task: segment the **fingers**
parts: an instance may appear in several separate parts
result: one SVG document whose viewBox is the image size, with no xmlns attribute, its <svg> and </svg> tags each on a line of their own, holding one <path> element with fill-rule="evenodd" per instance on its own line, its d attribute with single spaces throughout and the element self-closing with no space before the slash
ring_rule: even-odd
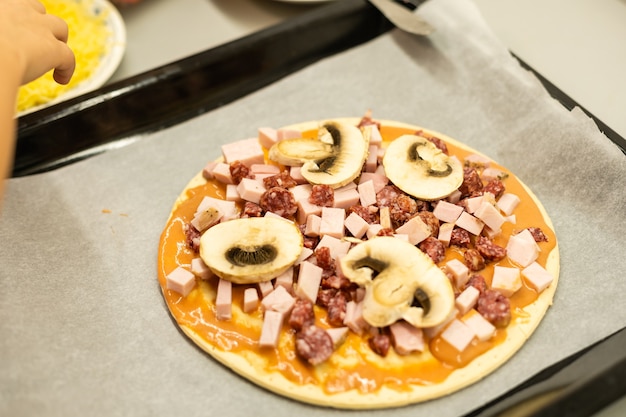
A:
<svg viewBox="0 0 626 417">
<path fill-rule="evenodd" d="M 46 25 L 55 38 L 62 42 L 67 43 L 69 33 L 69 29 L 67 23 L 62 19 L 54 15 L 46 14 L 44 17 Z"/>
<path fill-rule="evenodd" d="M 53 75 L 54 80 L 58 83 L 63 85 L 68 83 L 71 79 L 75 69 L 75 58 L 74 54 L 69 47 L 65 44 L 63 44 L 59 53 L 60 55 L 60 62 L 55 68 Z"/>
<path fill-rule="evenodd" d="M 56 47 L 53 52 L 58 60 L 54 68 L 53 77 L 56 82 L 60 84 L 66 84 L 70 81 L 75 69 L 75 56 L 67 44 L 69 33 L 69 29 L 67 23 L 62 19 L 54 15 L 45 14 L 45 23 L 47 28 L 57 41 Z"/>
</svg>

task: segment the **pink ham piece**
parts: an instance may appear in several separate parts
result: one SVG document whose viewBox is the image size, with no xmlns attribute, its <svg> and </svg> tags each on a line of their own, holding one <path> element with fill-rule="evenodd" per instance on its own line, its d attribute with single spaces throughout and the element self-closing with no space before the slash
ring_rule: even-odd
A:
<svg viewBox="0 0 626 417">
<path fill-rule="evenodd" d="M 213 277 L 214 275 L 208 267 L 201 258 L 198 257 L 191 260 L 191 272 L 199 278 L 203 280 L 207 280 Z"/>
<path fill-rule="evenodd" d="M 370 138 L 369 143 L 372 145 L 381 146 L 383 141 L 382 136 L 377 126 L 378 125 L 373 124 L 372 125 L 368 125 L 364 127 L 364 130 L 369 130 L 369 134 Z"/>
<path fill-rule="evenodd" d="M 283 323 L 284 314 L 277 311 L 267 310 L 264 314 L 263 324 L 259 341 L 259 347 L 272 348 L 277 346 Z"/>
<path fill-rule="evenodd" d="M 457 190 L 453 191 L 446 199 L 447 202 L 454 204 L 458 203 L 461 199 L 462 195 L 461 191 Z"/>
<path fill-rule="evenodd" d="M 275 278 L 274 287 L 275 288 L 279 286 L 283 286 L 291 294 L 293 289 L 293 284 L 294 268 L 290 266 L 286 271 L 279 275 Z"/>
<path fill-rule="evenodd" d="M 454 223 L 444 223 L 440 225 L 437 239 L 443 243 L 445 247 L 448 247 L 452 238 L 452 232 L 454 228 Z"/>
<path fill-rule="evenodd" d="M 218 161 L 209 161 L 205 166 L 202 171 L 202 175 L 204 179 L 210 180 L 214 178 L 213 173 L 212 173 L 214 169 L 218 163 Z"/>
<path fill-rule="evenodd" d="M 277 132 L 277 137 L 278 141 L 280 141 L 288 139 L 293 139 L 302 137 L 302 133 L 300 131 L 292 129 L 278 129 Z"/>
<path fill-rule="evenodd" d="M 344 235 L 344 230 L 345 210 L 342 208 L 337 208 L 323 207 L 321 214 L 320 235 L 326 235 L 337 238 L 342 238 Z"/>
<path fill-rule="evenodd" d="M 268 149 L 278 141 L 278 138 L 276 129 L 269 127 L 262 127 L 258 129 L 258 136 L 257 138 L 260 145 Z"/>
<path fill-rule="evenodd" d="M 260 164 L 264 163 L 264 154 L 263 149 L 260 144 L 257 137 L 256 137 L 225 144 L 221 148 L 225 163 L 229 164 L 237 160 L 249 167 L 254 164 Z"/>
<path fill-rule="evenodd" d="M 335 349 L 341 345 L 345 340 L 348 334 L 349 328 L 347 327 L 339 327 L 335 328 L 329 328 L 325 331 L 330 335 L 332 342 L 333 340 L 333 345 Z"/>
<path fill-rule="evenodd" d="M 398 239 L 405 240 L 403 241 L 409 242 L 409 236 L 405 234 L 400 234 L 395 233 L 393 236 Z"/>
<path fill-rule="evenodd" d="M 479 207 L 474 213 L 474 216 L 479 219 L 488 227 L 492 230 L 497 232 L 500 231 L 502 225 L 505 221 L 505 218 L 501 215 L 499 211 L 493 204 L 483 201 Z"/>
<path fill-rule="evenodd" d="M 214 207 L 210 207 L 205 210 L 197 211 L 190 223 L 194 226 L 194 228 L 200 232 L 204 231 L 215 224 L 218 223 L 223 216 L 223 212 L 218 208 Z"/>
<path fill-rule="evenodd" d="M 299 184 L 301 185 L 296 185 L 296 186 L 289 189 L 294 197 L 294 200 L 297 202 L 304 200 L 308 200 L 312 192 L 312 185 L 310 184 Z"/>
<path fill-rule="evenodd" d="M 468 198 L 464 201 L 465 207 L 465 211 L 471 214 L 473 214 L 480 206 L 484 201 L 484 197 L 482 196 L 479 196 L 475 197 Z"/>
<path fill-rule="evenodd" d="M 458 310 L 454 307 L 450 313 L 443 322 L 436 326 L 423 329 L 426 336 L 430 339 L 432 339 L 438 335 L 454 320 L 455 320 L 458 314 Z"/>
<path fill-rule="evenodd" d="M 300 265 L 300 267 L 297 284 L 295 289 L 295 293 L 299 298 L 307 299 L 313 303 L 317 302 L 316 301 L 322 277 L 323 269 L 308 261 L 303 261 Z"/>
<path fill-rule="evenodd" d="M 478 289 L 473 286 L 469 286 L 455 299 L 455 306 L 459 311 L 461 315 L 465 314 L 473 308 L 478 300 L 480 293 Z"/>
<path fill-rule="evenodd" d="M 454 223 L 459 217 L 463 211 L 463 207 L 455 204 L 450 203 L 444 200 L 440 200 L 437 204 L 432 213 L 441 221 L 445 223 Z"/>
<path fill-rule="evenodd" d="M 261 304 L 266 312 L 271 310 L 272 311 L 276 311 L 284 314 L 289 313 L 295 304 L 296 300 L 283 286 L 278 286 L 266 296 L 262 299 Z"/>
<path fill-rule="evenodd" d="M 237 186 L 237 191 L 241 198 L 244 200 L 259 204 L 261 196 L 267 191 L 261 182 L 255 179 L 243 178 Z"/>
<path fill-rule="evenodd" d="M 297 203 L 298 209 L 296 215 L 296 220 L 299 224 L 303 224 L 307 222 L 308 218 L 313 215 L 321 216 L 322 212 L 322 207 L 308 202 L 307 199 L 300 199 Z M 320 219 L 320 226 L 321 224 L 321 217 Z"/>
<path fill-rule="evenodd" d="M 333 259 L 336 259 L 346 254 L 350 248 L 351 243 L 346 241 L 341 240 L 328 235 L 324 235 L 320 240 L 317 247 L 328 247 L 330 251 L 330 254 Z"/>
<path fill-rule="evenodd" d="M 377 193 L 385 187 L 389 182 L 387 177 L 378 173 L 374 173 L 362 172 L 359 181 L 359 185 L 371 180 L 373 183 L 375 193 Z"/>
<path fill-rule="evenodd" d="M 457 259 L 452 259 L 445 264 L 445 269 L 447 273 L 451 275 L 454 280 L 456 288 L 463 288 L 466 284 L 469 278 L 469 269 L 464 263 Z"/>
<path fill-rule="evenodd" d="M 223 279 L 219 279 L 217 288 L 216 303 L 215 301 L 216 311 L 216 318 L 219 320 L 230 320 L 232 317 L 232 282 Z"/>
<path fill-rule="evenodd" d="M 457 226 L 462 228 L 475 235 L 479 235 L 484 227 L 484 223 L 480 220 L 468 213 L 464 211 L 459 217 L 455 223 Z"/>
<path fill-rule="evenodd" d="M 360 199 L 360 195 L 356 188 L 357 187 L 352 187 L 346 188 L 347 186 L 338 189 L 334 191 L 334 198 L 333 207 L 335 208 L 346 209 L 350 207 L 358 204 Z"/>
<path fill-rule="evenodd" d="M 346 313 L 343 324 L 350 328 L 350 330 L 359 335 L 369 328 L 369 326 L 363 317 L 362 312 L 362 302 L 349 301 L 346 306 Z"/>
<path fill-rule="evenodd" d="M 509 193 L 504 193 L 497 202 L 498 207 L 506 216 L 510 216 L 519 204 L 521 200 L 517 195 Z"/>
<path fill-rule="evenodd" d="M 508 174 L 501 170 L 496 168 L 490 167 L 485 169 L 484 169 L 481 175 L 481 177 L 484 183 L 487 183 L 492 180 L 497 179 L 502 180 L 507 178 Z"/>
<path fill-rule="evenodd" d="M 484 167 L 486 168 L 490 166 L 491 162 L 491 161 L 488 157 L 478 154 L 472 154 L 470 155 L 469 155 L 464 159 L 466 164 L 472 166 L 479 166 Z"/>
<path fill-rule="evenodd" d="M 370 239 L 376 236 L 383 228 L 384 227 L 380 224 L 375 223 L 370 225 L 366 233 L 367 238 Z"/>
<path fill-rule="evenodd" d="M 276 175 L 281 173 L 280 169 L 277 165 L 261 164 L 252 164 L 250 167 L 250 173 L 255 174 L 255 176 L 258 174 L 265 174 Z"/>
<path fill-rule="evenodd" d="M 487 320 L 479 313 L 475 310 L 470 310 L 467 314 L 462 317 L 462 322 L 470 328 L 475 334 L 479 341 L 486 341 L 492 338 L 495 333 L 496 329 L 494 325 Z"/>
<path fill-rule="evenodd" d="M 226 187 L 226 193 L 225 200 L 237 202 L 242 200 L 242 199 L 238 191 L 238 186 L 233 184 L 227 184 Z"/>
<path fill-rule="evenodd" d="M 515 267 L 494 266 L 493 278 L 492 279 L 491 288 L 498 291 L 506 297 L 510 297 L 522 287 L 522 283 L 519 269 Z"/>
<path fill-rule="evenodd" d="M 357 186 L 357 188 L 359 195 L 359 201 L 362 206 L 367 207 L 376 203 L 376 191 L 373 179 L 368 181 L 362 182 Z"/>
<path fill-rule="evenodd" d="M 344 222 L 345 227 L 353 236 L 357 238 L 361 238 L 367 231 L 369 227 L 369 223 L 356 213 L 352 212 L 346 219 Z"/>
<path fill-rule="evenodd" d="M 472 329 L 460 320 L 454 319 L 441 334 L 442 339 L 443 339 L 454 348 L 460 352 L 464 351 L 474 338 L 475 335 Z"/>
<path fill-rule="evenodd" d="M 309 248 L 303 247 L 300 255 L 294 263 L 294 265 L 298 265 L 300 264 L 306 260 L 313 254 L 313 250 Z"/>
<path fill-rule="evenodd" d="M 214 179 L 223 184 L 234 184 L 234 181 L 232 177 L 230 172 L 230 168 L 229 164 L 224 163 L 220 162 L 213 168 L 212 175 Z"/>
<path fill-rule="evenodd" d="M 243 311 L 248 314 L 254 311 L 258 308 L 259 304 L 259 299 L 257 290 L 251 287 L 244 290 L 243 307 Z"/>
<path fill-rule="evenodd" d="M 271 293 L 274 289 L 274 287 L 271 281 L 263 281 L 265 282 L 261 282 L 257 283 L 257 286 L 262 298 L 264 298 Z"/>
<path fill-rule="evenodd" d="M 398 228 L 396 229 L 396 233 L 409 235 L 409 242 L 414 245 L 416 245 L 421 242 L 425 239 L 430 236 L 431 232 L 430 228 L 419 216 L 415 216 Z"/>
<path fill-rule="evenodd" d="M 195 215 L 203 211 L 205 211 L 211 207 L 215 208 L 221 212 L 222 216 L 219 221 L 229 220 L 238 217 L 238 210 L 235 202 L 231 201 L 227 201 L 207 196 L 205 196 L 198 206 Z"/>
<path fill-rule="evenodd" d="M 521 271 L 528 284 L 532 287 L 539 293 L 545 290 L 552 282 L 554 278 L 546 269 L 536 262 L 532 263 Z"/>
<path fill-rule="evenodd" d="M 321 221 L 321 217 L 315 214 L 309 214 L 306 219 L 306 224 L 304 234 L 310 237 L 315 237 L 319 236 L 320 232 Z"/>
<path fill-rule="evenodd" d="M 416 351 L 422 352 L 425 346 L 423 332 L 420 328 L 415 327 L 403 320 L 391 324 L 389 328 L 392 338 L 395 351 L 400 355 L 407 355 Z"/>
<path fill-rule="evenodd" d="M 539 247 L 528 229 L 524 229 L 523 231 L 515 235 L 510 236 L 509 240 L 506 247 L 509 259 L 522 267 L 526 267 L 532 263 L 538 258 L 539 252 Z"/>
<path fill-rule="evenodd" d="M 370 144 L 369 148 L 369 152 L 366 159 L 364 163 L 364 171 L 367 172 L 374 173 L 378 165 L 378 146 L 376 145 Z"/>
<path fill-rule="evenodd" d="M 166 289 L 174 291 L 185 297 L 189 294 L 194 287 L 196 282 L 195 275 L 191 272 L 179 266 L 171 272 L 166 276 Z"/>
<path fill-rule="evenodd" d="M 301 171 L 301 167 L 297 166 L 294 166 L 290 167 L 290 176 L 295 180 L 297 184 L 305 184 L 309 182 L 302 176 Z"/>
</svg>

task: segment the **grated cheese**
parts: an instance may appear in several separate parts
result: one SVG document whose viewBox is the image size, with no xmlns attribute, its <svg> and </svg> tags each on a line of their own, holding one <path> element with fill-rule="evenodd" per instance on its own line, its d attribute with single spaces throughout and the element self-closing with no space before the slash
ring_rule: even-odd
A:
<svg viewBox="0 0 626 417">
<path fill-rule="evenodd" d="M 110 36 L 110 30 L 106 24 L 107 12 L 100 7 L 96 7 L 94 0 L 40 0 L 46 9 L 47 13 L 61 17 L 67 22 L 69 29 L 68 45 L 74 52 L 76 59 L 76 68 L 71 81 L 66 85 L 59 85 L 53 79 L 52 75 L 53 71 L 48 72 L 43 76 L 21 87 L 18 93 L 17 106 L 17 112 L 21 112 L 36 106 L 46 104 L 60 95 L 74 88 L 79 84 L 89 78 L 97 69 L 100 63 L 100 58 L 108 52 L 108 40 Z"/>
</svg>

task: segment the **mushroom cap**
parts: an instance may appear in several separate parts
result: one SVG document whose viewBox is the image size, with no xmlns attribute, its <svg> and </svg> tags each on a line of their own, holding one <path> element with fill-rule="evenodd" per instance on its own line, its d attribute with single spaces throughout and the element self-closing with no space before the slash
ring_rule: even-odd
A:
<svg viewBox="0 0 626 417">
<path fill-rule="evenodd" d="M 436 200 L 447 197 L 463 183 L 463 167 L 459 160 L 444 153 L 426 138 L 416 135 L 402 135 L 389 144 L 383 158 L 383 165 L 387 176 L 395 185 L 408 194 L 423 200 Z"/>
<path fill-rule="evenodd" d="M 342 273 L 351 281 L 366 288 L 363 304 L 363 318 L 372 326 L 383 327 L 391 324 L 400 319 L 404 319 L 416 327 L 431 327 L 440 324 L 447 318 L 454 307 L 454 293 L 449 280 L 442 270 L 436 266 L 429 256 L 410 243 L 394 237 L 377 237 L 354 246 L 340 261 Z M 421 306 L 413 306 L 418 291 L 427 297 L 428 302 Z"/>
<path fill-rule="evenodd" d="M 364 162 L 367 157 L 369 146 L 369 136 L 365 136 L 355 125 L 342 121 L 330 121 L 322 122 L 318 130 L 318 135 L 316 139 L 298 138 L 283 140 L 272 146 L 269 151 L 269 159 L 284 165 L 302 165 L 301 174 L 307 181 L 313 184 L 322 184 L 337 188 L 347 184 L 357 178 L 361 171 Z"/>
<path fill-rule="evenodd" d="M 211 227 L 200 238 L 200 256 L 213 273 L 221 278 L 238 284 L 249 283 L 256 283 L 270 280 L 279 275 L 293 265 L 300 255 L 303 247 L 303 238 L 297 226 L 292 222 L 281 219 L 265 217 L 243 218 L 220 223 Z"/>
</svg>

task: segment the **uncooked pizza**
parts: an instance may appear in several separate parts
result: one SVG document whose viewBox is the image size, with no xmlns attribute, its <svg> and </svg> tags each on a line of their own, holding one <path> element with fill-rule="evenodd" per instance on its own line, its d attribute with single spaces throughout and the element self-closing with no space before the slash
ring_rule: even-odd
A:
<svg viewBox="0 0 626 417">
<path fill-rule="evenodd" d="M 443 134 L 410 124 L 372 118 L 368 113 L 363 117 L 307 122 L 281 128 L 255 127 L 254 136 L 223 145 L 221 159 L 210 162 L 190 181 L 175 203 L 159 243 L 158 279 L 171 314 L 184 333 L 211 356 L 245 378 L 273 392 L 306 403 L 339 408 L 387 408 L 425 401 L 453 393 L 487 376 L 520 349 L 547 312 L 556 290 L 559 271 L 558 245 L 551 221 L 537 197 L 510 171 L 480 153 Z"/>
</svg>

